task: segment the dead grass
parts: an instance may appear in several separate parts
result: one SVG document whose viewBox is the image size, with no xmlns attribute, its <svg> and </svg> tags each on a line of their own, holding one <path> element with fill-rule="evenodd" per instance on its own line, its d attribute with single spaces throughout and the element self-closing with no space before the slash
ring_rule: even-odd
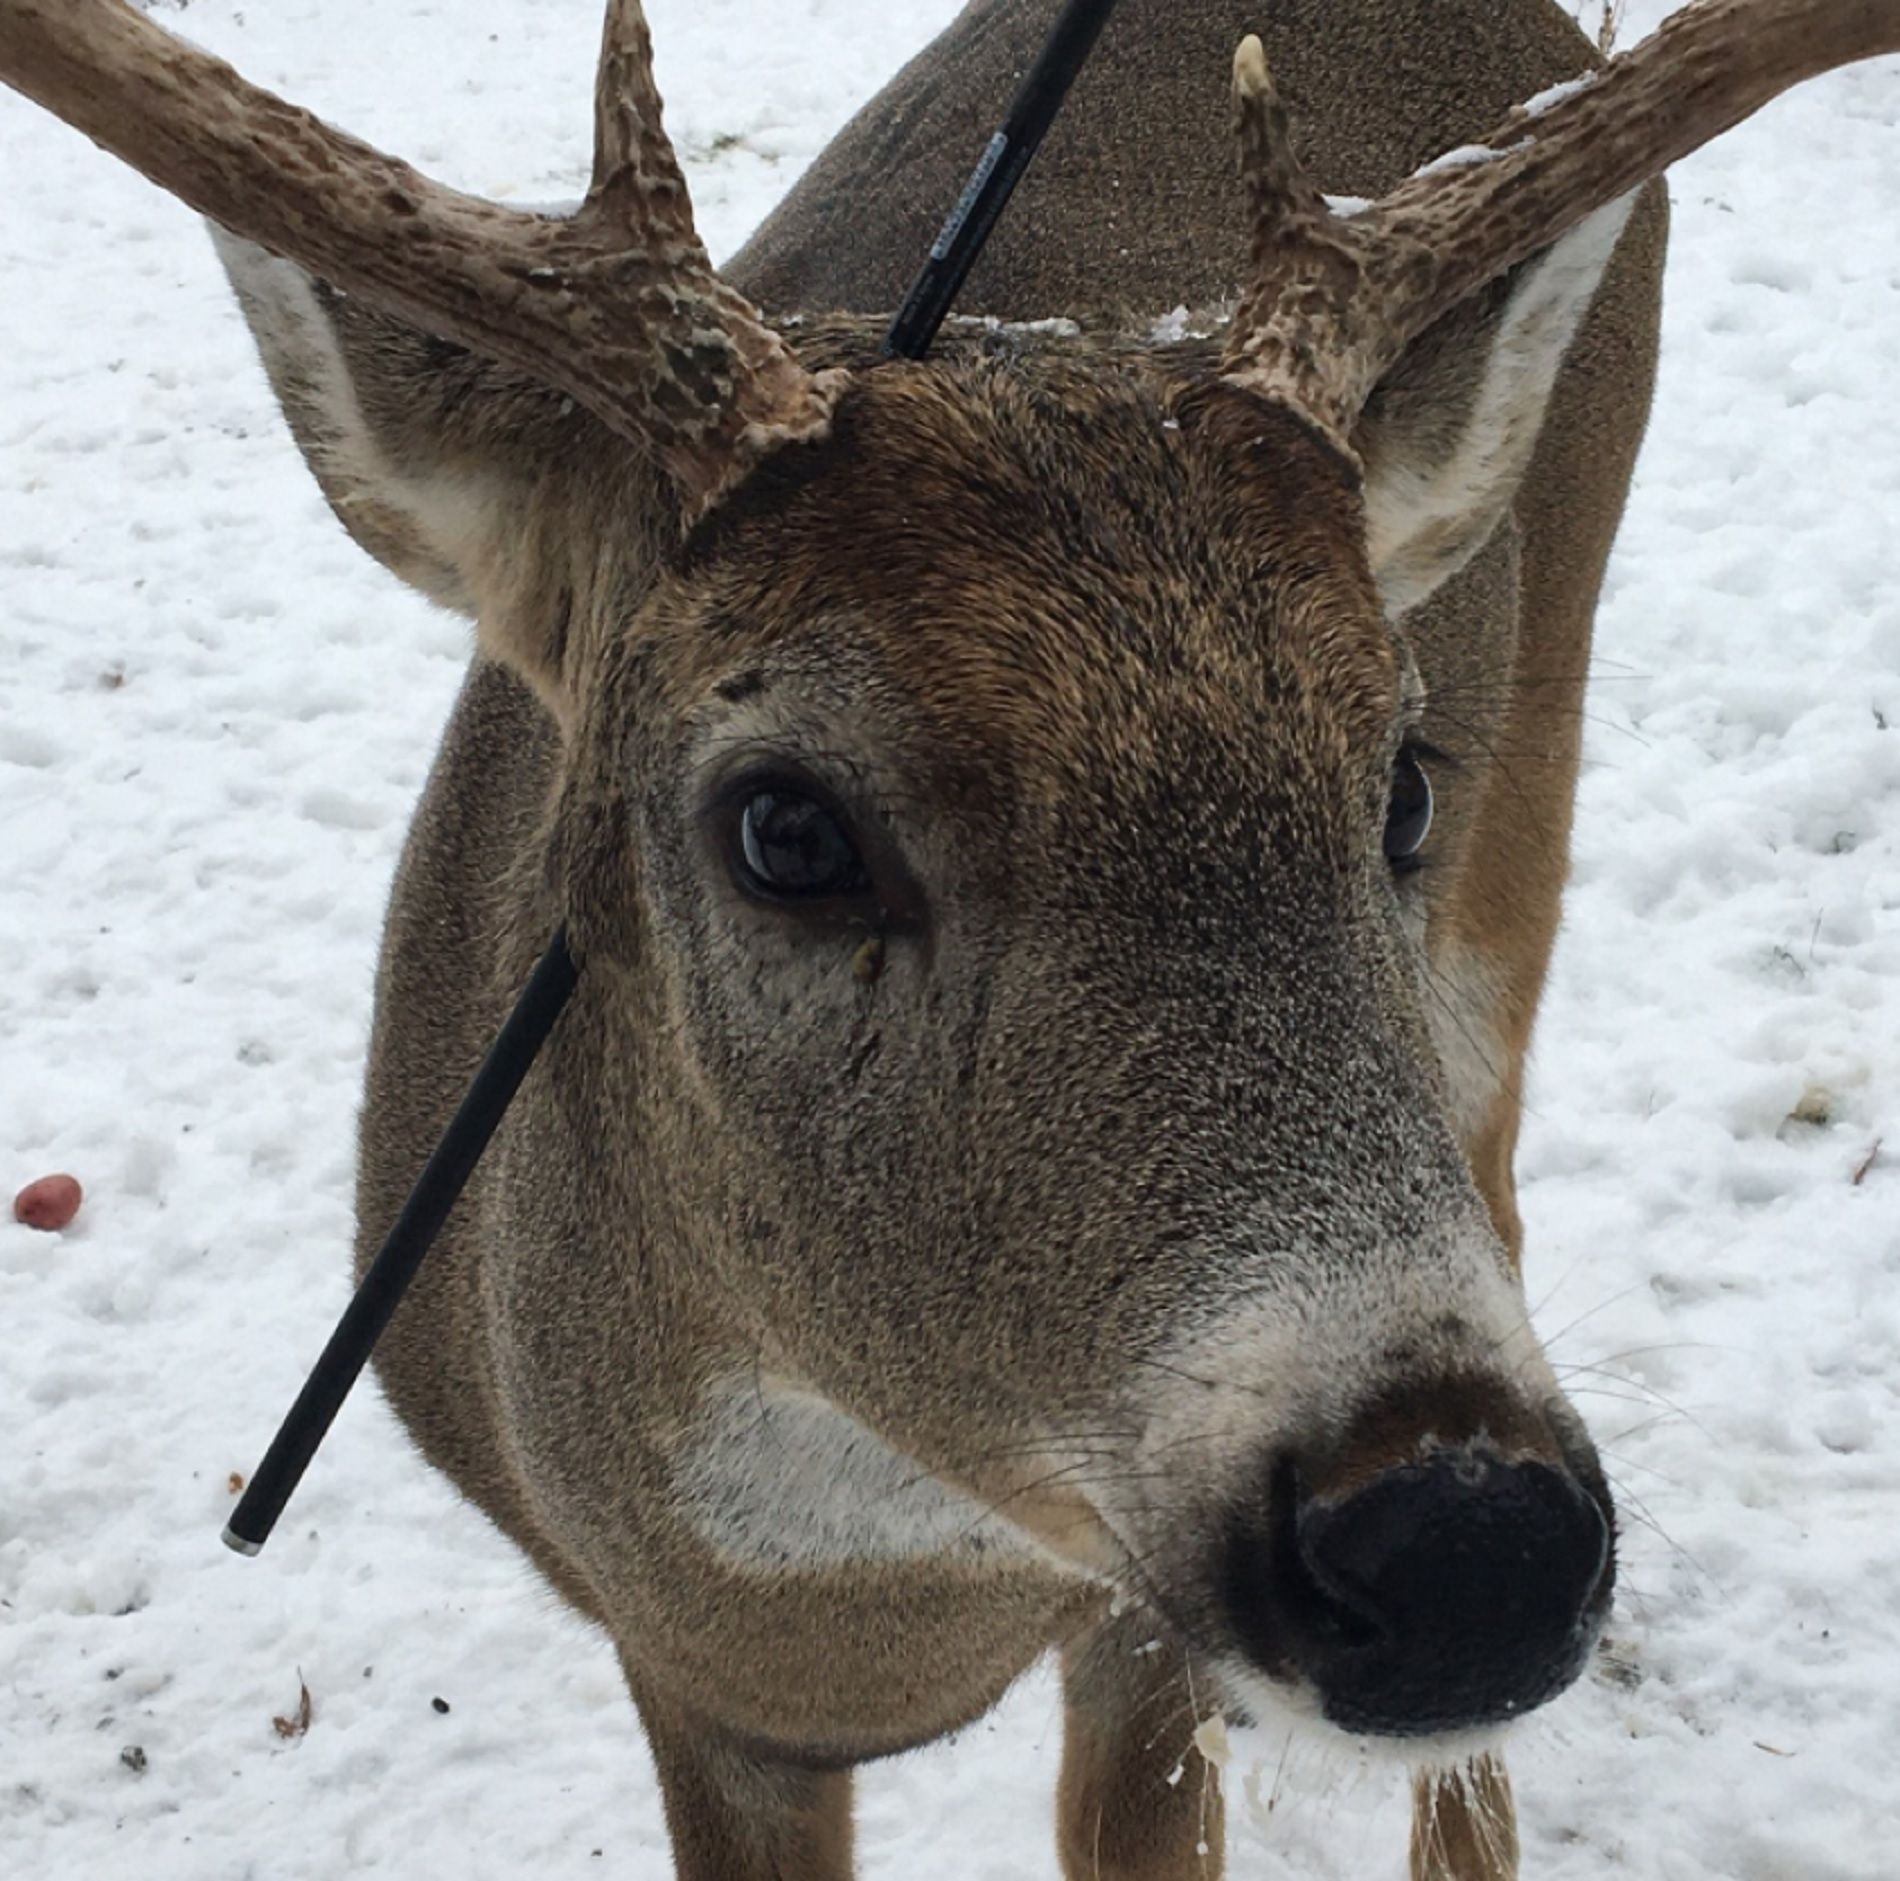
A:
<svg viewBox="0 0 1900 1881">
<path fill-rule="evenodd" d="M 1572 12 L 1580 26 L 1594 37 L 1599 50 L 1606 58 L 1616 53 L 1624 21 L 1626 0 L 1579 0 Z"/>
</svg>

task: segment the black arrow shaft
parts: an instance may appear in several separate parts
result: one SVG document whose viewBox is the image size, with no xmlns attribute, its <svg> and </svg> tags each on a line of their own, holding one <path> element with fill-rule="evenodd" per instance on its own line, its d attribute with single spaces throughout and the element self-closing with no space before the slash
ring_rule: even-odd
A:
<svg viewBox="0 0 1900 1881">
<path fill-rule="evenodd" d="M 887 358 L 923 358 L 1016 186 L 1033 159 L 1105 25 L 1116 0 L 1069 0 L 1041 54 L 1022 84 L 1003 123 L 987 145 L 887 335 L 882 349 Z"/>
</svg>

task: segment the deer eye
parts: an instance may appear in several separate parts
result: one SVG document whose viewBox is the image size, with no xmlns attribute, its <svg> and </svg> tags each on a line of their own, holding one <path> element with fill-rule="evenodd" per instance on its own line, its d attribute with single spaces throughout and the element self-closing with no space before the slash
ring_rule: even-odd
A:
<svg viewBox="0 0 1900 1881">
<path fill-rule="evenodd" d="M 1419 857 L 1433 820 L 1433 797 L 1429 780 L 1413 750 L 1402 749 L 1395 763 L 1383 843 L 1385 857 L 1396 872 L 1408 873 L 1422 866 Z"/>
<path fill-rule="evenodd" d="M 761 895 L 776 899 L 799 900 L 855 895 L 870 886 L 865 866 L 837 815 L 811 797 L 786 788 L 757 791 L 744 802 L 739 827 L 742 872 L 748 886 Z"/>
</svg>

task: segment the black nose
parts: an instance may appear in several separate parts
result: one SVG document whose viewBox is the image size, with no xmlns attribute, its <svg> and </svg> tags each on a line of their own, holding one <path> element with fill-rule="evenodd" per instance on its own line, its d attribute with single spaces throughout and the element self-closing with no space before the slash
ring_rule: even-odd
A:
<svg viewBox="0 0 1900 1881">
<path fill-rule="evenodd" d="M 1230 1550 L 1228 1590 L 1233 1618 L 1248 1649 L 1269 1671 L 1302 1673 L 1316 1688 L 1328 1719 L 1349 1730 L 1386 1735 L 1420 1735 L 1502 1721 L 1552 1698 L 1580 1672 L 1608 1602 L 1613 1569 L 1609 1522 L 1598 1498 L 1568 1473 L 1539 1462 L 1506 1462 L 1481 1442 L 1440 1449 L 1338 1497 L 1307 1495 L 1296 1464 L 1283 1462 L 1275 1473 L 1266 1530 L 1244 1531 Z"/>
</svg>

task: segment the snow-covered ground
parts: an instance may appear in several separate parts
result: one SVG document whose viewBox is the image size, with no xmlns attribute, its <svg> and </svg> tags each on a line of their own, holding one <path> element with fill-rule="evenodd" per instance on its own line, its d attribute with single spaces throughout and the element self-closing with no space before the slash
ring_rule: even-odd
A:
<svg viewBox="0 0 1900 1881">
<path fill-rule="evenodd" d="M 0 1223 L 0 1876 L 292 1881 L 443 1874 L 660 1880 L 669 1873 L 652 1776 L 610 1655 L 417 1460 L 373 1392 L 358 1394 L 266 1556 L 245 1564 L 218 1546 L 236 1472 L 249 1470 L 344 1298 L 353 1120 L 379 914 L 395 852 L 465 656 L 464 628 L 398 591 L 337 530 L 288 442 L 207 243 L 191 216 L 7 93 L 0 98 L 0 1196 L 54 1168 L 86 1181 L 88 1207 L 59 1237 Z M 1523 1167 L 1531 1297 L 1610 1456 L 1631 1522 L 1612 1649 L 1593 1678 L 1525 1730 L 1516 1758 L 1530 1874 L 1554 1881 L 1890 1881 L 1900 1869 L 1900 538 L 1900 63 L 1821 81 L 1678 170 L 1663 387 L 1601 624 L 1570 918 L 1544 1018 Z M 599 0 L 193 0 L 180 21 L 255 76 L 455 182 L 528 201 L 579 192 Z M 852 108 L 953 12 L 953 0 L 648 0 L 675 134 L 714 250 L 733 247 Z M 1060 1723 L 1053 1681 L 1037 1675 L 959 1742 L 873 1770 L 861 1785 L 863 1869 L 875 1881 L 1014 1881 L 1053 1874 L 1048 1818 Z M 1235 1876 L 1398 1877 L 1401 1783 L 1335 1748 L 1243 1742 L 1263 1808 L 1235 1807 Z M 303 1679 L 315 1706 L 307 1734 L 280 1736 Z M 1662 0 L 1633 0 L 1624 38 L 1655 24 Z"/>
</svg>

